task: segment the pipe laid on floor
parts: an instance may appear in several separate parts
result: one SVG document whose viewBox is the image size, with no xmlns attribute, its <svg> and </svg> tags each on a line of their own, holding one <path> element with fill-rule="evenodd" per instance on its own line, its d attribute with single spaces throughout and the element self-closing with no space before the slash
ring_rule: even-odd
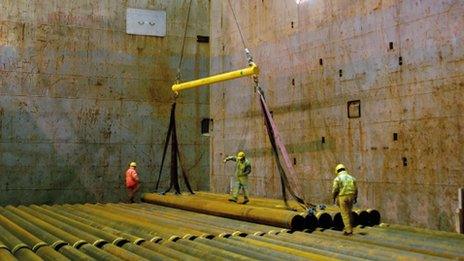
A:
<svg viewBox="0 0 464 261">
<path fill-rule="evenodd" d="M 211 239 L 209 239 L 198 238 L 192 241 L 185 240 L 181 240 L 175 243 L 177 243 L 181 244 L 188 248 L 193 248 L 201 251 L 204 252 L 215 255 L 219 257 L 224 260 L 240 260 L 244 261 L 253 260 L 252 258 L 248 257 L 236 252 L 232 252 L 228 250 L 222 248 L 218 248 L 213 244 L 210 243 Z"/>
<path fill-rule="evenodd" d="M 188 229 L 182 229 L 178 227 L 172 227 L 162 226 L 151 222 L 141 217 L 131 215 L 124 213 L 119 213 L 115 214 L 114 210 L 112 211 L 102 206 L 94 205 L 90 204 L 86 204 L 83 206 L 79 206 L 78 209 L 88 213 L 92 215 L 96 215 L 124 225 L 129 227 L 133 227 L 137 230 L 146 233 L 150 233 L 161 237 L 167 240 L 176 240 L 180 238 L 186 238 L 193 239 L 198 236 L 194 233 L 201 234 L 201 232 L 195 231 Z M 194 234 L 190 234 L 191 231 Z"/>
<path fill-rule="evenodd" d="M 73 247 L 80 250 L 85 254 L 94 258 L 98 260 L 104 260 L 119 259 L 105 251 L 102 250 L 75 236 L 53 225 L 46 222 L 41 219 L 36 217 L 21 209 L 10 206 L 7 206 L 6 209 L 26 220 L 33 223 L 42 229 L 69 243 Z"/>
<path fill-rule="evenodd" d="M 371 260 L 372 259 L 390 261 L 394 257 L 399 260 L 423 260 L 432 257 L 426 255 L 400 250 L 394 249 L 372 244 L 367 244 L 358 242 L 351 239 L 356 236 L 351 236 L 349 237 L 341 235 L 341 232 L 330 231 L 318 232 L 310 233 L 312 234 L 296 232 L 292 235 L 283 235 L 276 236 L 273 238 L 281 238 L 294 243 L 312 247 L 340 254 L 345 255 L 350 259 L 359 258 Z M 340 236 L 331 236 L 335 234 Z M 329 236 L 327 232 L 331 232 Z"/>
<path fill-rule="evenodd" d="M 355 212 L 358 216 L 358 221 L 359 225 L 365 226 L 369 226 L 371 223 L 370 219 L 371 219 L 370 215 L 369 214 L 366 210 L 356 210 Z"/>
<path fill-rule="evenodd" d="M 300 233 L 295 234 L 295 237 L 300 237 L 302 244 L 306 244 L 310 238 L 333 241 L 341 240 L 350 245 L 354 244 L 349 242 L 356 242 L 362 246 L 366 246 L 372 249 L 385 249 L 385 258 L 391 257 L 397 255 L 393 251 L 397 250 L 405 254 L 402 255 L 410 256 L 409 260 L 415 255 L 417 260 L 423 260 L 427 258 L 456 258 L 456 255 L 447 250 L 439 249 L 429 245 L 424 245 L 423 242 L 408 241 L 403 238 L 392 238 L 374 234 L 365 229 L 355 229 L 353 236 L 343 236 L 340 232 L 328 230 L 322 232 L 320 231 L 316 231 L 310 234 Z M 375 252 L 369 252 L 369 254 L 375 255 Z"/>
<path fill-rule="evenodd" d="M 339 260 L 332 257 L 323 255 L 317 253 L 304 251 L 293 248 L 292 247 L 284 246 L 279 242 L 269 242 L 268 240 L 262 239 L 265 237 L 253 236 L 249 236 L 245 238 L 239 237 L 231 237 L 230 240 L 234 240 L 239 241 L 253 245 L 271 249 L 277 251 L 293 255 L 295 256 L 295 259 L 299 257 L 304 258 L 310 260 Z"/>
<path fill-rule="evenodd" d="M 17 260 L 11 253 L 8 247 L 0 240 L 0 260 L 10 261 L 14 261 Z"/>
<path fill-rule="evenodd" d="M 120 231 L 106 226 L 111 225 L 119 229 L 127 231 L 127 227 L 117 226 L 105 219 L 95 217 L 83 212 L 80 212 L 72 207 L 71 205 L 64 206 L 60 206 L 54 206 L 50 208 L 62 214 L 67 214 L 69 217 L 74 218 L 84 223 L 85 222 L 89 225 L 103 230 L 114 233 L 116 235 L 127 238 L 132 242 L 146 248 L 158 253 L 164 256 L 164 260 L 168 260 L 171 258 L 175 259 L 188 260 L 200 260 L 196 258 L 178 251 L 174 250 L 148 240 L 153 239 L 153 235 L 151 235 L 140 233 L 136 235 L 129 234 Z M 162 240 L 162 239 L 158 237 L 159 240 L 155 240 L 156 243 Z"/>
<path fill-rule="evenodd" d="M 43 260 L 42 258 L 37 255 L 24 243 L 7 230 L 7 229 L 0 225 L 0 241 L 4 242 L 6 246 L 10 249 L 12 254 L 17 258 L 21 260 L 25 260 L 38 261 Z"/>
<path fill-rule="evenodd" d="M 70 247 L 68 243 L 49 233 L 45 231 L 15 214 L 3 208 L 0 208 L 0 214 L 4 216 L 13 222 L 24 228 L 29 232 L 33 234 L 37 237 L 45 241 L 56 250 L 68 258 L 72 260 L 94 260 L 89 256 L 88 256 L 74 248 Z"/>
<path fill-rule="evenodd" d="M 111 244 L 106 240 L 97 236 L 93 235 L 89 232 L 81 229 L 75 226 L 76 224 L 71 225 L 66 223 L 71 220 L 64 218 L 60 218 L 53 213 L 49 211 L 48 212 L 35 205 L 31 205 L 30 207 L 24 207 L 20 206 L 19 208 L 57 227 L 75 235 L 79 237 L 88 242 L 92 242 L 92 246 L 93 245 L 103 250 L 116 257 L 118 257 L 124 260 L 143 260 L 143 258 L 135 254 Z"/>
<path fill-rule="evenodd" d="M 48 215 L 67 224 L 77 228 L 90 234 L 103 239 L 106 241 L 110 242 L 114 245 L 129 251 L 129 253 L 124 253 L 124 251 L 117 251 L 121 252 L 121 257 L 125 259 L 137 259 L 137 256 L 143 257 L 152 260 L 165 260 L 170 258 L 161 255 L 150 250 L 141 247 L 130 242 L 130 240 L 97 228 L 91 226 L 74 219 L 58 213 L 54 212 L 50 208 L 45 206 L 41 207 L 37 206 L 32 206 L 33 209 Z M 134 255 L 129 254 L 133 253 Z"/>
<path fill-rule="evenodd" d="M 33 235 L 18 225 L 2 215 L 0 215 L 0 225 L 6 228 L 15 236 L 27 245 L 39 256 L 45 260 L 70 260 L 49 246 L 49 245 Z"/>
<path fill-rule="evenodd" d="M 318 211 L 316 214 L 317 220 L 318 218 L 318 227 L 325 228 L 323 229 L 328 229 L 332 227 L 333 226 L 333 222 L 332 217 L 329 213 L 322 211 Z"/>
<path fill-rule="evenodd" d="M 304 229 L 304 218 L 299 214 L 294 212 L 281 210 L 257 207 L 253 207 L 244 205 L 239 205 L 232 203 L 225 203 L 199 198 L 195 198 L 195 196 L 163 195 L 147 193 L 142 195 L 142 200 L 146 202 L 167 206 L 174 207 L 197 212 L 226 217 L 270 225 L 287 228 L 294 230 L 300 230 Z"/>
<path fill-rule="evenodd" d="M 144 219 L 157 224 L 167 226 L 171 226 L 182 227 L 186 229 L 193 229 L 199 232 L 189 232 L 192 233 L 196 233 L 196 234 L 200 233 L 198 237 L 207 238 L 214 238 L 214 235 L 218 235 L 225 232 L 223 229 L 217 229 L 211 226 L 204 226 L 194 223 L 185 222 L 181 217 L 177 218 L 168 218 L 162 215 L 164 213 L 148 213 L 130 208 L 120 205 L 113 204 L 109 203 L 111 204 L 107 204 L 107 207 L 124 213 L 133 215 L 137 215 L 144 218 Z"/>
<path fill-rule="evenodd" d="M 266 225 L 243 221 L 228 218 L 200 213 L 187 211 L 180 209 L 157 205 L 145 203 L 139 204 L 127 204 L 129 207 L 138 209 L 140 211 L 146 210 L 152 211 L 157 213 L 162 212 L 171 217 L 174 216 L 180 216 L 187 222 L 197 222 L 201 224 L 213 224 L 220 228 L 243 232 L 247 234 L 252 234 L 259 231 L 265 233 L 272 231 L 279 231 L 284 229 L 278 227 Z"/>
<path fill-rule="evenodd" d="M 130 222 L 118 220 L 114 220 L 107 216 L 105 212 L 92 211 L 92 209 L 84 208 L 86 209 L 81 209 L 82 205 L 66 205 L 61 207 L 69 211 L 74 214 L 87 218 L 101 225 L 109 225 L 114 228 L 134 235 L 149 241 L 157 243 L 165 239 L 169 238 L 170 234 L 165 234 L 155 233 L 142 227 L 138 225 L 132 224 Z"/>
</svg>

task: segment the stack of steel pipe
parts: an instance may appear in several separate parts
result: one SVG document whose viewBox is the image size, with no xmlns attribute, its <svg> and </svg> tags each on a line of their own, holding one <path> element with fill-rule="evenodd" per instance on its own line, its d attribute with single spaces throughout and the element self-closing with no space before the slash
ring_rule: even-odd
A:
<svg viewBox="0 0 464 261">
<path fill-rule="evenodd" d="M 248 221 L 263 224 L 286 228 L 294 230 L 300 230 L 304 229 L 305 218 L 297 212 L 261 207 L 233 204 L 226 201 L 224 202 L 204 198 L 194 195 L 162 195 L 151 193 L 146 193 L 142 195 L 142 200 L 145 202 L 192 211 L 214 215 Z"/>
<path fill-rule="evenodd" d="M 332 206 L 326 206 L 325 210 L 317 210 L 315 217 L 310 215 L 304 214 L 304 216 L 311 220 L 306 220 L 306 228 L 311 230 L 315 226 L 322 228 L 333 228 L 340 231 L 344 225 L 338 207 Z M 304 208 L 295 201 L 291 200 L 289 201 L 287 207 L 282 200 L 257 197 L 251 197 L 250 202 L 246 205 L 261 207 L 286 210 L 291 211 L 303 212 Z M 353 220 L 353 225 L 372 226 L 380 224 L 381 217 L 379 212 L 374 209 L 364 209 L 355 208 L 352 214 Z M 225 202 L 230 195 L 226 194 L 219 194 L 207 192 L 196 192 L 196 196 L 207 199 Z M 315 222 L 316 218 L 318 222 L 316 224 Z"/>
<path fill-rule="evenodd" d="M 396 259 L 417 260 L 464 259 L 464 236 L 454 234 L 395 225 L 370 227 L 357 227 L 353 236 L 347 237 L 338 231 L 327 229 L 315 229 L 310 233 L 200 213 L 158 205 L 142 203 L 143 204 L 100 204 L 37 206 L 38 205 L 0 208 L 0 260 L 179 260 L 306 260 L 310 259 L 325 260 L 387 260 Z"/>
</svg>

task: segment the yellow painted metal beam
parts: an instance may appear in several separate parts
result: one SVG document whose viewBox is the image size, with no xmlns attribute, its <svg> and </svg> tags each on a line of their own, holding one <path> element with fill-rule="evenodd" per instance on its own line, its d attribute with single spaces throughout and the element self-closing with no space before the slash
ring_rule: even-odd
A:
<svg viewBox="0 0 464 261">
<path fill-rule="evenodd" d="M 197 87 L 216 83 L 234 79 L 248 76 L 257 75 L 259 74 L 259 70 L 258 66 L 254 63 L 250 63 L 250 66 L 246 68 L 229 72 L 224 73 L 211 76 L 204 78 L 186 82 L 174 84 L 172 87 L 172 90 L 177 93 L 182 90 L 184 90 Z"/>
</svg>

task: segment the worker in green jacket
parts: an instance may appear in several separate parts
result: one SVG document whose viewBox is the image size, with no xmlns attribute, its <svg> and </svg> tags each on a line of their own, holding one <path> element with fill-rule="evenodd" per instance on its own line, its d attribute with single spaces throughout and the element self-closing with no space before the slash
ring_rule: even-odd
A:
<svg viewBox="0 0 464 261">
<path fill-rule="evenodd" d="M 358 190 L 356 184 L 356 179 L 350 175 L 348 173 L 344 165 L 339 163 L 335 168 L 335 172 L 337 176 L 333 182 L 332 196 L 333 196 L 334 203 L 338 203 L 342 217 L 344 225 L 344 235 L 352 235 L 353 231 L 352 224 L 352 214 L 351 216 L 353 206 L 357 201 Z"/>
<path fill-rule="evenodd" d="M 234 185 L 232 197 L 228 199 L 230 201 L 237 202 L 237 199 L 240 188 L 243 189 L 244 200 L 243 204 L 249 203 L 248 180 L 248 176 L 251 171 L 251 164 L 249 160 L 245 156 L 244 152 L 240 151 L 236 156 L 229 156 L 224 159 L 224 164 L 228 161 L 236 161 L 236 169 L 235 173 L 236 177 L 236 181 Z"/>
</svg>

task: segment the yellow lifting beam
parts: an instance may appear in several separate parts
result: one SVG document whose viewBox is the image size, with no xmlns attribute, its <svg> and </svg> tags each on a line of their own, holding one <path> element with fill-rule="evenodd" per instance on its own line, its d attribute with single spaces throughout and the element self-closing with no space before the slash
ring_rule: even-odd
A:
<svg viewBox="0 0 464 261">
<path fill-rule="evenodd" d="M 259 74 L 259 68 L 255 63 L 251 62 L 249 67 L 242 69 L 224 73 L 211 76 L 195 80 L 182 83 L 177 83 L 172 86 L 172 90 L 177 94 L 179 91 L 197 87 L 234 79 L 248 76 L 257 75 Z"/>
</svg>

